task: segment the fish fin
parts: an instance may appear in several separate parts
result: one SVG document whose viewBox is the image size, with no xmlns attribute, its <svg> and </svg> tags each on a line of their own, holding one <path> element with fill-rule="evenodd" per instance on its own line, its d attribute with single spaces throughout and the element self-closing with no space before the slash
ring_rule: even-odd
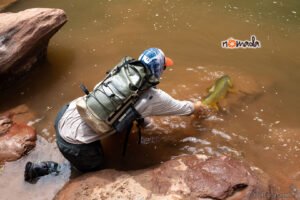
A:
<svg viewBox="0 0 300 200">
<path fill-rule="evenodd" d="M 217 111 L 219 111 L 219 105 L 218 107 L 217 103 L 214 103 L 210 106 L 213 108 Z"/>
<path fill-rule="evenodd" d="M 233 88 L 229 88 L 228 91 L 230 93 L 236 93 L 234 94 L 238 93 L 238 90 L 237 90 Z"/>
<path fill-rule="evenodd" d="M 206 90 L 210 93 L 212 93 L 214 91 L 215 87 L 215 85 L 214 85 Z"/>
</svg>

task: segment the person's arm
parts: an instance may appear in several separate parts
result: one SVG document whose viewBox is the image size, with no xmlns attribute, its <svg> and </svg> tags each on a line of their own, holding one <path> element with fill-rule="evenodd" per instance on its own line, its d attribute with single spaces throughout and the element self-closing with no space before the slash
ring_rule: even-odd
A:
<svg viewBox="0 0 300 200">
<path fill-rule="evenodd" d="M 190 115 L 194 114 L 194 115 L 198 116 L 207 117 L 204 115 L 208 114 L 209 109 L 199 101 L 195 103 L 194 103 L 190 101 L 183 101 L 175 99 L 165 92 L 159 89 L 155 89 L 153 88 L 148 91 L 135 106 L 137 110 L 143 117 L 151 116 L 155 116 L 178 115 Z"/>
</svg>

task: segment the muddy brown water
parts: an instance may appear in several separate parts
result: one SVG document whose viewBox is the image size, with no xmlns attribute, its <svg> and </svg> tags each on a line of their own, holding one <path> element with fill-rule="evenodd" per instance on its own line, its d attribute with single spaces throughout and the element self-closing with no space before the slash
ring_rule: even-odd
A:
<svg viewBox="0 0 300 200">
<path fill-rule="evenodd" d="M 236 90 L 221 102 L 223 109 L 217 114 L 206 120 L 192 119 L 188 117 L 166 117 L 154 118 L 155 129 L 144 132 L 141 145 L 136 144 L 137 140 L 136 133 L 131 136 L 126 157 L 120 157 L 124 137 L 116 135 L 104 140 L 103 144 L 107 157 L 107 167 L 125 170 L 146 168 L 182 154 L 202 153 L 209 155 L 228 154 L 246 159 L 253 165 L 265 171 L 280 188 L 280 194 L 289 193 L 292 187 L 300 187 L 300 135 L 299 110 L 300 92 L 299 88 L 300 74 L 299 40 L 300 36 L 300 2 L 296 0 L 281 1 L 277 0 L 233 1 L 224 0 L 216 2 L 190 0 L 162 1 L 148 0 L 136 1 L 94 0 L 90 1 L 22 0 L 5 10 L 14 12 L 33 7 L 49 7 L 65 9 L 69 21 L 50 41 L 48 52 L 48 61 L 34 70 L 12 88 L 1 93 L 0 105 L 3 110 L 25 103 L 39 115 L 35 124 L 40 136 L 48 140 L 50 148 L 41 148 L 46 145 L 40 141 L 35 151 L 19 161 L 7 164 L 2 168 L 0 183 L 1 199 L 52 199 L 56 191 L 68 180 L 70 172 L 66 170 L 62 176 L 55 179 L 47 176 L 35 185 L 24 183 L 22 179 L 23 167 L 26 160 L 36 160 L 51 159 L 64 162 L 56 148 L 53 126 L 54 118 L 61 105 L 83 94 L 78 87 L 81 81 L 91 89 L 104 76 L 105 72 L 113 66 L 125 55 L 136 57 L 147 47 L 160 47 L 168 56 L 173 58 L 175 65 L 164 73 L 159 87 L 177 98 L 195 100 L 205 96 L 206 90 L 218 76 L 226 73 L 232 77 Z M 262 45 L 261 49 L 221 49 L 221 41 L 231 37 L 242 40 L 249 40 L 251 35 L 255 35 Z M 12 179 L 11 184 L 6 184 L 8 179 Z"/>
</svg>

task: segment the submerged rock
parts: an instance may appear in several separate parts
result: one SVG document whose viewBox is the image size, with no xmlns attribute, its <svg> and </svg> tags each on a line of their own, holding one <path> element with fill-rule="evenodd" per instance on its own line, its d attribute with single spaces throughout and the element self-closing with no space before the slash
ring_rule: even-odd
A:
<svg viewBox="0 0 300 200">
<path fill-rule="evenodd" d="M 0 85 L 1 89 L 7 87 L 10 82 L 16 78 L 19 77 L 31 69 L 34 64 L 44 60 L 46 56 L 49 39 L 66 23 L 67 19 L 64 11 L 59 9 L 37 8 L 29 9 L 16 13 L 0 13 Z"/>
<path fill-rule="evenodd" d="M 168 161 L 154 168 L 142 170 L 127 172 L 118 171 L 109 169 L 87 174 L 79 177 L 75 179 L 65 186 L 56 196 L 56 200 L 69 199 L 141 199 L 222 199 L 271 199 L 271 188 L 268 177 L 258 170 L 251 169 L 247 164 L 227 156 L 215 157 L 209 158 L 203 155 L 190 155 L 186 156 L 180 156 L 173 160 Z"/>
<path fill-rule="evenodd" d="M 35 129 L 27 125 L 26 126 L 26 121 L 33 117 L 33 115 L 25 105 L 21 105 L 21 106 L 6 112 L 0 116 L 0 163 L 7 161 L 13 161 L 18 159 L 27 153 L 35 147 L 36 133 Z"/>
</svg>

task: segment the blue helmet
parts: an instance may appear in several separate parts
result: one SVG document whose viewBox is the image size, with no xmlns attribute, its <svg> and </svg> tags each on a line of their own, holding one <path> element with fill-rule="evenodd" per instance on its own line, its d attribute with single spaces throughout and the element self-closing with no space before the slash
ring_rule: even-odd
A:
<svg viewBox="0 0 300 200">
<path fill-rule="evenodd" d="M 159 78 L 161 75 L 166 66 L 170 66 L 174 63 L 173 62 L 170 58 L 166 57 L 165 56 L 162 50 L 157 48 L 150 48 L 146 50 L 139 56 L 138 60 L 139 60 L 149 68 L 153 75 L 157 78 Z"/>
</svg>

